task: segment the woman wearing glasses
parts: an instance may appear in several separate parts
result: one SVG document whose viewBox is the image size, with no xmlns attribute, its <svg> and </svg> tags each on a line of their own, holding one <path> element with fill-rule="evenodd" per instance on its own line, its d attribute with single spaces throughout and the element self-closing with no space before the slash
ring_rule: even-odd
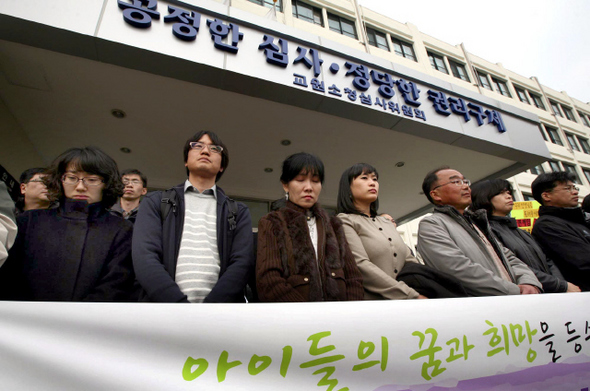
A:
<svg viewBox="0 0 590 391">
<path fill-rule="evenodd" d="M 552 261 L 546 257 L 541 248 L 528 232 L 518 228 L 516 220 L 509 215 L 513 208 L 513 190 L 511 185 L 506 179 L 486 180 L 475 184 L 471 187 L 472 203 L 472 210 L 486 209 L 491 228 L 494 233 L 507 248 L 513 251 L 518 258 L 528 265 L 538 279 L 542 283 L 544 292 L 554 293 L 565 292 L 580 292 L 580 288 L 566 281 L 562 274 Z"/>
<path fill-rule="evenodd" d="M 338 218 L 331 217 L 317 204 L 324 177 L 324 166 L 320 159 L 308 153 L 297 153 L 287 158 L 283 163 L 281 180 L 286 200 L 285 206 L 268 214 L 259 221 L 256 271 L 258 294 L 262 302 L 293 302 L 363 300 L 362 277 L 356 265 L 345 238 L 342 224 Z"/>
<path fill-rule="evenodd" d="M 363 276 L 364 296 L 366 300 L 426 299 L 415 290 L 396 278 L 406 263 L 419 263 L 402 239 L 391 219 L 377 215 L 379 190 L 378 175 L 377 171 L 372 165 L 360 163 L 345 170 L 341 177 L 338 195 L 337 212 L 344 225 L 344 231 L 358 267 Z"/>
<path fill-rule="evenodd" d="M 116 216 L 111 215 L 108 210 L 123 192 L 123 188 L 115 161 L 96 147 L 71 148 L 58 157 L 48 170 L 46 181 L 50 196 L 61 204 L 55 209 L 29 211 L 19 216 L 17 238 L 6 263 L 0 270 L 0 298 L 13 300 L 66 301 L 126 301 L 134 299 L 134 276 L 131 258 L 132 224 Z"/>
</svg>

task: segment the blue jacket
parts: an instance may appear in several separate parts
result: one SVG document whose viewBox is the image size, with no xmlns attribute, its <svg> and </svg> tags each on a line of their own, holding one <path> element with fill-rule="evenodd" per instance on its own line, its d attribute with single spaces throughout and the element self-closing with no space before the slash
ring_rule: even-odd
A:
<svg viewBox="0 0 590 391">
<path fill-rule="evenodd" d="M 185 210 L 184 195 L 184 184 L 172 188 L 177 192 L 177 207 L 172 208 L 163 222 L 161 216 L 161 203 L 163 192 L 159 191 L 148 194 L 141 202 L 134 229 L 132 250 L 133 262 L 137 279 L 147 295 L 147 300 L 157 302 L 189 302 L 175 281 L 176 266 L 183 230 Z M 209 302 L 244 302 L 244 290 L 255 265 L 252 236 L 251 219 L 248 207 L 239 202 L 235 229 L 230 231 L 228 219 L 229 210 L 228 199 L 221 188 L 217 187 L 217 237 L 220 260 L 220 272 L 218 281 L 204 301 Z"/>
</svg>

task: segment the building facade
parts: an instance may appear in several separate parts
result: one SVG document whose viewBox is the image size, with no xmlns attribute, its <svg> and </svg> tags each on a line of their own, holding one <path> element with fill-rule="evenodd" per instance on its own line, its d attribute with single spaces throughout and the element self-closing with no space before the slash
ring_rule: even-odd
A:
<svg viewBox="0 0 590 391">
<path fill-rule="evenodd" d="M 444 163 L 455 166 L 473 181 L 494 177 L 509 177 L 517 192 L 517 201 L 530 198 L 530 184 L 540 170 L 570 170 L 578 175 L 582 196 L 590 191 L 590 106 L 541 84 L 535 77 L 525 77 L 469 53 L 463 45 L 451 45 L 420 32 L 415 26 L 398 22 L 350 1 L 194 0 L 90 0 L 83 6 L 73 0 L 25 3 L 9 0 L 0 5 L 0 44 L 5 54 L 0 60 L 2 72 L 3 128 L 0 164 L 14 173 L 34 165 L 45 165 L 65 148 L 83 143 L 98 145 L 114 157 L 122 168 L 136 167 L 147 173 L 153 188 L 166 188 L 184 179 L 178 149 L 189 133 L 202 127 L 218 131 L 232 150 L 232 163 L 221 184 L 228 194 L 249 204 L 255 221 L 269 210 L 270 201 L 280 197 L 280 163 L 288 154 L 305 150 L 317 154 L 324 160 L 328 173 L 321 200 L 324 207 L 335 208 L 339 174 L 347 167 L 362 160 L 373 164 L 381 171 L 381 208 L 404 224 L 400 228 L 408 244 L 415 246 L 416 218 L 431 210 L 419 187 L 426 171 Z"/>
</svg>

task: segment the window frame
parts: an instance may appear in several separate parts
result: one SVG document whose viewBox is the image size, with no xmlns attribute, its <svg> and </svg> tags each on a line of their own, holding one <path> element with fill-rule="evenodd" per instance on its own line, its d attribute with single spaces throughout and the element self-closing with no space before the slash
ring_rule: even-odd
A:
<svg viewBox="0 0 590 391">
<path fill-rule="evenodd" d="M 574 116 L 573 111 L 572 109 L 566 106 L 562 105 L 561 104 L 561 108 L 563 112 L 565 115 L 566 119 L 571 120 L 569 121 L 577 122 Z"/>
<path fill-rule="evenodd" d="M 564 169 L 564 171 L 574 174 L 576 179 L 574 182 L 577 184 L 581 184 L 580 176 L 579 175 L 577 171 L 576 166 L 573 164 L 562 162 L 561 162 Z"/>
<path fill-rule="evenodd" d="M 449 58 L 447 58 L 451 69 L 451 72 L 454 77 L 467 82 L 471 82 L 465 65 L 454 60 Z M 458 71 L 461 69 L 463 71 Z"/>
<path fill-rule="evenodd" d="M 514 85 L 514 88 L 518 98 L 521 101 L 519 102 L 525 103 L 529 105 L 531 105 L 531 104 L 526 94 L 526 92 L 524 88 L 516 87 L 518 86 Z M 524 97 L 524 101 L 523 99 Z"/>
<path fill-rule="evenodd" d="M 580 136 L 576 135 L 576 139 L 577 139 L 579 144 L 581 148 L 583 153 L 588 154 L 590 155 L 590 145 L 589 140 Z"/>
<path fill-rule="evenodd" d="M 545 173 L 545 171 L 542 165 L 543 164 L 541 164 L 534 167 L 533 167 L 529 170 L 531 174 L 535 175 L 539 175 L 543 173 Z"/>
<path fill-rule="evenodd" d="M 273 8 L 274 4 L 272 0 L 247 0 L 250 2 L 268 8 Z M 277 11 L 282 12 L 283 12 L 283 0 L 278 0 L 277 3 Z"/>
<path fill-rule="evenodd" d="M 547 111 L 547 110 L 544 104 L 541 96 L 533 93 L 532 94 L 529 90 L 529 95 L 530 95 L 533 101 L 533 105 L 536 107 L 545 111 Z"/>
<path fill-rule="evenodd" d="M 549 160 L 548 162 L 551 169 L 551 172 L 558 172 L 563 171 L 558 161 L 553 160 Z"/>
<path fill-rule="evenodd" d="M 444 60 L 444 56 L 438 54 L 431 51 L 427 51 L 427 53 L 431 66 L 433 69 L 446 74 L 450 74 L 449 73 Z M 440 64 L 437 62 L 438 60 Z"/>
<path fill-rule="evenodd" d="M 328 12 L 327 14 L 328 20 L 328 26 L 329 30 L 338 33 L 347 37 L 352 38 L 358 40 L 358 34 L 356 28 L 356 24 L 354 20 L 350 20 L 346 18 L 336 14 Z M 354 36 L 352 36 L 342 28 L 343 24 L 343 21 L 351 25 L 352 27 L 352 31 L 354 32 Z M 336 22 L 339 24 L 339 28 L 337 31 L 330 22 Z"/>
<path fill-rule="evenodd" d="M 324 23 L 322 9 L 311 5 L 302 1 L 298 0 L 291 0 L 292 8 L 292 13 L 295 18 L 317 25 L 324 27 Z M 312 13 L 313 19 L 306 18 L 308 17 L 303 15 L 299 11 L 300 8 L 307 9 Z M 316 20 L 316 14 L 320 15 L 319 16 L 319 24 Z"/>
<path fill-rule="evenodd" d="M 482 87 L 491 91 L 493 91 L 492 84 L 491 86 L 490 81 L 488 77 L 488 74 L 483 72 L 478 69 L 476 69 L 476 75 L 478 80 L 478 84 Z M 481 80 L 484 79 L 485 83 Z"/>
<path fill-rule="evenodd" d="M 564 146 L 563 142 L 562 141 L 557 128 L 554 128 L 550 126 L 544 125 L 544 127 L 550 140 L 552 143 L 557 145 Z"/>
<path fill-rule="evenodd" d="M 413 44 L 402 40 L 396 37 L 390 36 L 393 46 L 393 52 L 397 55 L 409 59 L 413 60 L 414 62 L 418 62 L 413 48 Z M 409 49 L 410 53 L 406 53 L 407 49 Z M 399 46 L 400 50 L 397 50 L 397 46 Z"/>
<path fill-rule="evenodd" d="M 376 47 L 383 50 L 390 51 L 389 44 L 387 38 L 387 34 L 368 26 L 366 26 L 366 31 L 369 45 Z M 379 45 L 377 39 L 376 39 L 378 35 L 382 36 L 381 38 L 383 39 L 385 43 L 384 47 Z M 375 44 L 371 44 L 371 32 L 374 36 Z"/>
<path fill-rule="evenodd" d="M 590 183 L 590 168 L 581 167 L 584 175 L 588 183 Z"/>
<path fill-rule="evenodd" d="M 565 133 L 568 143 L 572 150 L 576 151 L 581 152 L 581 150 L 576 141 L 576 138 L 574 134 L 568 133 L 567 132 Z"/>
<path fill-rule="evenodd" d="M 549 103 L 552 110 L 553 114 L 562 118 L 564 118 L 563 114 L 561 113 L 560 106 L 557 102 L 550 100 L 549 99 Z"/>
<path fill-rule="evenodd" d="M 509 90 L 506 82 L 502 80 L 492 76 L 491 79 L 492 79 L 492 83 L 495 87 L 495 91 L 499 93 L 504 96 L 511 97 L 512 97 Z"/>
<path fill-rule="evenodd" d="M 590 122 L 587 116 L 582 112 L 578 110 L 577 112 L 581 119 L 584 126 L 589 127 L 590 127 Z"/>
</svg>

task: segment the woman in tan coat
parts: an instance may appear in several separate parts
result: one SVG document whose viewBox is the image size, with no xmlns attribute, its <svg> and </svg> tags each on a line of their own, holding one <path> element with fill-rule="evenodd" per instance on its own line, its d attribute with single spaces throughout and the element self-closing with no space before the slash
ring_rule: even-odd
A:
<svg viewBox="0 0 590 391">
<path fill-rule="evenodd" d="M 377 215 L 379 186 L 377 169 L 367 164 L 359 163 L 344 171 L 341 178 L 338 196 L 338 217 L 342 220 L 346 237 L 358 267 L 363 277 L 364 298 L 370 300 L 391 299 L 389 300 L 426 298 L 403 282 L 397 281 L 396 277 L 407 262 L 419 263 L 402 239 L 391 220 Z"/>
</svg>

